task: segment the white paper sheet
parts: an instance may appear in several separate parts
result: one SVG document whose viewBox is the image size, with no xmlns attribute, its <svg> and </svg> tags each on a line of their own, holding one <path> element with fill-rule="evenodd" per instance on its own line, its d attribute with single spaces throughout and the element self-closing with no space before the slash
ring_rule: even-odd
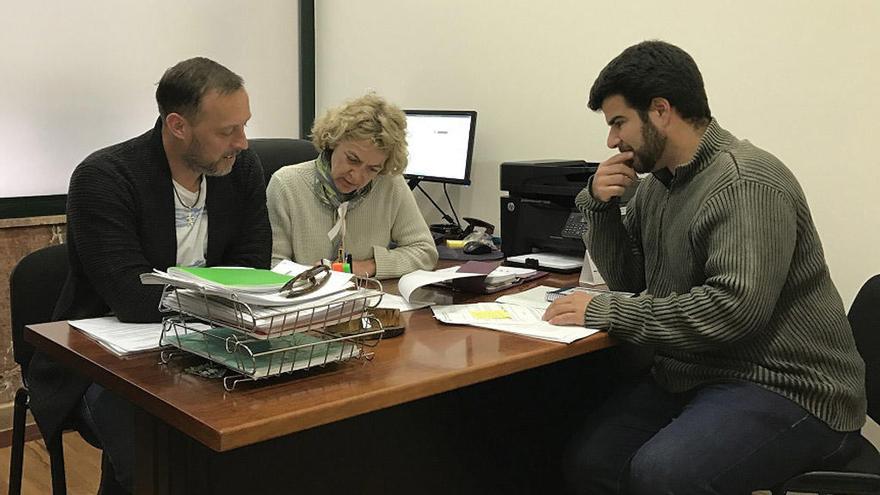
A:
<svg viewBox="0 0 880 495">
<path fill-rule="evenodd" d="M 434 317 L 445 323 L 470 325 L 485 328 L 546 340 L 564 343 L 570 343 L 598 332 L 598 330 L 577 326 L 556 326 L 542 320 L 543 310 L 510 304 L 494 303 L 477 303 L 473 304 L 433 306 Z"/>
<path fill-rule="evenodd" d="M 544 311 L 552 304 L 546 300 L 547 293 L 558 288 L 540 285 L 532 288 L 525 291 L 504 295 L 497 298 L 495 302 L 528 307 Z"/>
<path fill-rule="evenodd" d="M 532 276 L 536 273 L 536 269 L 508 266 L 499 266 L 487 275 L 486 282 L 489 285 L 495 285 L 518 278 L 526 278 Z"/>
<path fill-rule="evenodd" d="M 163 327 L 163 323 L 122 323 L 115 316 L 103 317 L 69 321 L 68 323 L 103 345 L 116 354 L 122 356 L 135 353 L 159 349 L 159 343 Z M 199 324 L 189 324 L 200 329 L 209 329 L 209 325 Z"/>
<path fill-rule="evenodd" d="M 408 302 L 401 296 L 387 293 L 383 295 L 381 300 L 377 307 L 385 309 L 397 309 L 403 312 L 417 310 L 431 305 L 433 303 L 427 302 Z"/>
<path fill-rule="evenodd" d="M 401 277 L 398 283 L 398 289 L 401 295 L 406 301 L 410 301 L 412 293 L 417 289 L 424 286 L 455 279 L 462 278 L 480 276 L 485 276 L 485 274 L 459 273 L 456 266 L 451 269 L 432 271 L 417 270 Z"/>
</svg>

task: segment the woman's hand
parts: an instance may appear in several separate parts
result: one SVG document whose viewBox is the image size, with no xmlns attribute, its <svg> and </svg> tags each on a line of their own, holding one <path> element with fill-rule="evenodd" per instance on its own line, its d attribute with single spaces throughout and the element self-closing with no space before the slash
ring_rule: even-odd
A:
<svg viewBox="0 0 880 495">
<path fill-rule="evenodd" d="M 352 262 L 351 270 L 354 275 L 360 276 L 373 277 L 376 273 L 376 265 L 374 259 L 369 259 L 365 260 L 357 260 Z"/>
</svg>

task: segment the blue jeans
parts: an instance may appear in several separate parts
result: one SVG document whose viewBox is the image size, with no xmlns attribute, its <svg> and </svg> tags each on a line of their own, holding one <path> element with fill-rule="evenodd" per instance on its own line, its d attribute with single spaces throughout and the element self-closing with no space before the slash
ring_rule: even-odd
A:
<svg viewBox="0 0 880 495">
<path fill-rule="evenodd" d="M 104 453 L 108 458 L 113 467 L 117 483 L 129 493 L 133 492 L 133 481 L 135 441 L 135 413 L 134 406 L 124 399 L 99 385 L 93 383 L 86 391 L 80 404 L 80 417 L 98 438 Z"/>
<path fill-rule="evenodd" d="M 577 494 L 748 494 L 755 490 L 766 490 L 798 473 L 822 466 L 839 456 L 848 436 L 861 433 L 836 431 L 787 398 L 748 382 L 726 382 L 707 385 L 685 393 L 675 394 L 665 391 L 649 376 L 618 391 L 585 422 L 585 427 L 573 437 L 564 462 L 566 482 Z"/>
</svg>

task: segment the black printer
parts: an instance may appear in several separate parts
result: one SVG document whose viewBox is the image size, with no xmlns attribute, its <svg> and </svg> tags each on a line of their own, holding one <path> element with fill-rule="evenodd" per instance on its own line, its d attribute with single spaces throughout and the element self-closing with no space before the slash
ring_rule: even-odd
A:
<svg viewBox="0 0 880 495">
<path fill-rule="evenodd" d="M 582 256 L 585 250 L 582 237 L 586 227 L 582 215 L 574 205 L 575 196 L 585 187 L 590 176 L 596 171 L 598 164 L 579 160 L 504 161 L 500 167 L 500 189 L 509 195 L 500 197 L 502 251 L 507 257 L 541 251 L 548 251 Z"/>
</svg>

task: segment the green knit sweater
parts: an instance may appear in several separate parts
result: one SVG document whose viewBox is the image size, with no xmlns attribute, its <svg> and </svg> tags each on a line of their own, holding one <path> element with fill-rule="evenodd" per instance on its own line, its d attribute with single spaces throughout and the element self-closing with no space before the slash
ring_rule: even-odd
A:
<svg viewBox="0 0 880 495">
<path fill-rule="evenodd" d="M 375 259 L 378 278 L 394 278 L 418 269 L 433 270 L 439 257 L 433 238 L 411 192 L 402 176 L 380 175 L 374 179 L 372 188 L 360 204 L 346 215 L 345 247 L 355 260 Z M 283 259 L 290 259 L 299 263 L 310 265 L 323 258 L 334 259 L 334 245 L 327 235 L 336 222 L 336 212 L 319 201 L 314 190 L 313 183 L 317 174 L 314 160 L 305 163 L 283 167 L 274 173 L 267 188 L 267 200 L 273 240 L 272 258 L 274 264 Z"/>
<path fill-rule="evenodd" d="M 865 420 L 864 363 L 858 354 L 842 302 L 832 282 L 820 242 L 804 195 L 794 176 L 777 158 L 746 141 L 738 140 L 713 120 L 706 130 L 693 159 L 670 174 L 664 169 L 642 180 L 622 219 L 619 208 L 593 199 L 588 185 L 575 200 L 590 224 L 584 242 L 610 288 L 644 294 L 637 297 L 596 296 L 587 307 L 585 326 L 606 329 L 615 338 L 655 349 L 653 373 L 660 385 L 675 393 L 708 383 L 730 380 L 750 381 L 791 399 L 836 430 L 851 431 L 860 428 Z"/>
</svg>

